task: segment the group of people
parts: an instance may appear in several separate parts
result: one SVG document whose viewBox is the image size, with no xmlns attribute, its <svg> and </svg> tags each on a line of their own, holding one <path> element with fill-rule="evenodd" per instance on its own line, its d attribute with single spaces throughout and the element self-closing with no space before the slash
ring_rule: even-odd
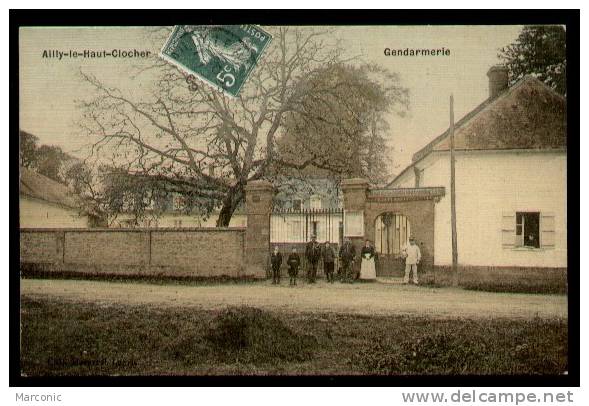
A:
<svg viewBox="0 0 589 406">
<path fill-rule="evenodd" d="M 366 240 L 360 254 L 361 265 L 359 275 L 354 272 L 354 264 L 357 259 L 355 246 L 346 238 L 339 250 L 338 256 L 340 261 L 339 278 L 342 283 L 353 283 L 355 279 L 366 280 L 376 280 L 376 269 L 375 264 L 376 252 L 370 241 Z M 307 261 L 307 282 L 312 284 L 316 282 L 318 265 L 322 261 L 327 282 L 332 283 L 336 281 L 335 266 L 336 253 L 331 243 L 327 241 L 323 244 L 318 243 L 314 234 L 306 245 L 304 254 Z M 404 247 L 403 253 L 406 263 L 404 282 L 409 283 L 409 272 L 413 272 L 414 283 L 418 284 L 417 271 L 417 265 L 422 257 L 419 248 L 411 237 L 409 246 Z M 293 247 L 286 260 L 290 282 L 289 285 L 296 285 L 301 261 L 297 248 Z M 271 255 L 272 284 L 280 284 L 282 262 L 283 257 L 276 245 Z"/>
</svg>

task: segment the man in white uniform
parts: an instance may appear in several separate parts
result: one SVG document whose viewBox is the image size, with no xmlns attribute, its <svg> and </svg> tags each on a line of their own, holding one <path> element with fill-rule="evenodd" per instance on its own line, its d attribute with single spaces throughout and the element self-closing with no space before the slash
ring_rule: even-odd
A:
<svg viewBox="0 0 589 406">
<path fill-rule="evenodd" d="M 413 271 L 413 280 L 415 284 L 418 284 L 417 266 L 421 259 L 421 253 L 419 248 L 415 242 L 415 240 L 412 236 L 409 240 L 409 245 L 404 246 L 403 251 L 403 255 L 405 258 L 406 263 L 405 270 L 404 282 L 405 284 L 409 283 L 410 272 Z"/>
</svg>

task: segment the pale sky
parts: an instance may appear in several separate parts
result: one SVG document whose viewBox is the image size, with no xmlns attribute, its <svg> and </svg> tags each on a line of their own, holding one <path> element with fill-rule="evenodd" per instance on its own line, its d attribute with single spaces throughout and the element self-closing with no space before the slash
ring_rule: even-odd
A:
<svg viewBox="0 0 589 406">
<path fill-rule="evenodd" d="M 488 80 L 486 74 L 490 66 L 498 63 L 498 49 L 513 42 L 519 33 L 521 26 L 341 26 L 334 30 L 349 56 L 358 56 L 364 61 L 380 65 L 400 75 L 402 85 L 410 90 L 410 109 L 406 117 L 389 116 L 394 164 L 392 171 L 397 173 L 410 162 L 411 155 L 448 128 L 448 102 L 450 94 L 454 93 L 456 121 L 488 97 Z M 52 59 L 43 57 L 43 50 L 128 49 L 150 50 L 156 54 L 159 50 L 145 40 L 144 28 L 138 27 L 91 28 L 20 28 L 20 128 L 39 137 L 41 143 L 58 145 L 67 152 L 79 156 L 89 140 L 76 134 L 75 123 L 79 117 L 75 101 L 83 96 L 87 89 L 78 76 L 80 69 L 93 74 L 113 87 L 130 87 L 131 91 L 150 85 L 139 81 L 130 81 L 129 77 L 142 63 L 142 59 Z M 443 47 L 450 50 L 450 56 L 384 56 L 386 47 L 393 49 L 434 49 Z"/>
</svg>

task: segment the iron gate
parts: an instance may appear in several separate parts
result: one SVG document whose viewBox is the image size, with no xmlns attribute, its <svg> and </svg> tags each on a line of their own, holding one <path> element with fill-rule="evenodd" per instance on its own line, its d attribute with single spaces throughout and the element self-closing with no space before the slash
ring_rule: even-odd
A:
<svg viewBox="0 0 589 406">
<path fill-rule="evenodd" d="M 343 209 L 335 208 L 337 209 L 274 209 L 270 217 L 270 240 L 272 247 L 277 246 L 285 258 L 292 250 L 292 248 L 296 248 L 301 258 L 301 271 L 303 276 L 307 266 L 306 259 L 304 254 L 306 243 L 310 241 L 312 235 L 316 235 L 317 241 L 321 244 L 327 242 L 331 243 L 336 255 L 336 270 L 338 266 L 337 254 L 343 241 Z M 319 270 L 319 274 L 322 274 L 322 261 L 320 261 Z"/>
</svg>

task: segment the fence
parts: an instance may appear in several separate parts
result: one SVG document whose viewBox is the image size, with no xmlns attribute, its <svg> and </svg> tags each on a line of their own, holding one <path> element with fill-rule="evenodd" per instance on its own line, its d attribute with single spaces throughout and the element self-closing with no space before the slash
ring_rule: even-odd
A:
<svg viewBox="0 0 589 406">
<path fill-rule="evenodd" d="M 225 276 L 234 277 L 244 276 L 245 228 L 189 228 L 176 229 L 20 229 L 20 264 L 34 264 L 43 266 L 43 270 L 105 274 L 135 274 L 200 277 Z"/>
<path fill-rule="evenodd" d="M 330 242 L 336 254 L 336 269 L 339 268 L 337 253 L 343 239 L 343 209 L 274 209 L 270 217 L 270 241 L 272 246 L 277 246 L 286 259 L 292 248 L 296 248 L 301 258 L 301 275 L 304 276 L 308 266 L 305 254 L 305 244 L 311 240 L 311 236 L 315 235 L 319 243 Z M 323 265 L 321 260 L 318 269 L 318 275 L 323 274 Z M 283 263 L 283 275 L 286 271 L 286 265 Z"/>
<path fill-rule="evenodd" d="M 275 209 L 271 214 L 270 223 L 270 239 L 271 243 L 305 243 L 309 241 L 312 235 L 316 236 L 319 242 L 329 241 L 330 243 L 341 244 L 343 237 L 343 209 L 305 209 L 297 210 L 287 209 L 279 210 Z"/>
</svg>

